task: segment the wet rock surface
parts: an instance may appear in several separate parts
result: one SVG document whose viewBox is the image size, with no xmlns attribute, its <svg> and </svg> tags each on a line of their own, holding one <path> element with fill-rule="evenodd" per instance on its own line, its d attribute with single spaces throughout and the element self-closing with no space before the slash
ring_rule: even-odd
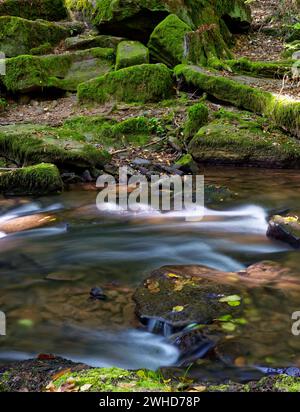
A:
<svg viewBox="0 0 300 412">
<path fill-rule="evenodd" d="M 300 249 L 300 223 L 297 216 L 284 216 L 276 215 L 270 218 L 267 234 L 268 237 L 290 244 L 293 248 Z"/>
</svg>

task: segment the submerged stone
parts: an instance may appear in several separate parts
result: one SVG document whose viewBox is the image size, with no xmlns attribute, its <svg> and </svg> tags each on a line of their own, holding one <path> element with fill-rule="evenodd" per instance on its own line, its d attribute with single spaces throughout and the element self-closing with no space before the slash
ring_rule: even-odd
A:
<svg viewBox="0 0 300 412">
<path fill-rule="evenodd" d="M 246 313 L 249 295 L 248 291 L 252 289 L 266 286 L 283 290 L 287 293 L 300 292 L 300 282 L 292 275 L 288 269 L 273 262 L 266 261 L 251 265 L 247 269 L 236 272 L 225 272 L 198 265 L 164 266 L 152 272 L 136 290 L 133 299 L 136 305 L 136 313 L 142 323 L 151 324 L 155 321 L 173 328 L 180 329 L 192 324 L 210 324 L 215 321 L 224 321 L 224 332 L 233 332 L 228 327 L 236 327 L 235 320 L 239 323 Z"/>
<path fill-rule="evenodd" d="M 131 66 L 149 63 L 149 50 L 142 43 L 135 41 L 131 41 L 123 41 L 118 44 L 116 58 L 116 70 Z"/>
<path fill-rule="evenodd" d="M 78 87 L 78 95 L 79 101 L 84 102 L 95 101 L 93 102 L 103 103 L 107 101 L 141 102 L 156 102 L 167 98 L 171 96 L 173 92 L 173 84 L 171 72 L 164 64 L 143 64 L 122 69 L 115 71 L 81 84 Z"/>
<path fill-rule="evenodd" d="M 31 49 L 35 48 L 46 42 L 50 43 L 52 45 L 56 45 L 63 39 L 70 35 L 70 31 L 62 25 L 55 23 L 40 20 L 34 21 L 12 16 L 2 16 L 0 19 L 0 51 L 5 54 L 6 57 L 12 57 L 23 54 L 30 54 Z"/>
<path fill-rule="evenodd" d="M 1 78 L 3 84 L 8 91 L 24 93 L 35 91 L 40 91 L 46 88 L 55 88 L 64 90 L 75 91 L 79 84 L 88 80 L 102 75 L 112 70 L 114 66 L 114 53 L 113 49 L 101 48 L 95 48 L 86 50 L 57 55 L 37 56 L 33 56 L 25 55 L 12 58 L 6 60 L 6 75 Z"/>
<path fill-rule="evenodd" d="M 269 168 L 300 168 L 300 146 L 298 141 L 287 135 L 275 128 L 266 130 L 263 119 L 258 119 L 254 120 L 246 113 L 241 113 L 227 112 L 223 110 L 216 113 L 216 119 L 200 129 L 191 140 L 188 146 L 188 151 L 198 163 L 202 163 L 262 167 Z"/>
<path fill-rule="evenodd" d="M 296 248 L 300 248 L 300 223 L 297 216 L 285 216 L 275 215 L 270 219 L 268 228 L 267 232 L 267 236 L 287 243 Z"/>
<path fill-rule="evenodd" d="M 225 282 L 218 282 L 214 280 L 214 276 L 218 271 L 202 266 L 165 266 L 152 272 L 148 278 L 137 289 L 133 297 L 136 304 L 136 314 L 144 323 L 152 319 L 161 321 L 168 324 L 172 327 L 181 328 L 190 324 L 207 324 L 226 313 L 233 315 L 239 313 L 243 304 L 239 295 L 240 291 L 239 288 Z M 239 303 L 235 306 L 231 306 L 226 303 L 221 301 L 225 296 L 236 296 Z"/>
<path fill-rule="evenodd" d="M 11 16 L 16 16 L 32 20 L 41 19 L 52 21 L 58 21 L 66 18 L 68 14 L 67 11 L 64 0 L 2 0 L 0 4 L 0 15 Z"/>
<path fill-rule="evenodd" d="M 34 166 L 30 166 L 9 171 L 0 172 L 0 193 L 18 195 L 43 195 L 51 193 L 56 193 L 62 191 L 63 185 L 58 169 L 55 165 L 43 163 Z"/>
</svg>

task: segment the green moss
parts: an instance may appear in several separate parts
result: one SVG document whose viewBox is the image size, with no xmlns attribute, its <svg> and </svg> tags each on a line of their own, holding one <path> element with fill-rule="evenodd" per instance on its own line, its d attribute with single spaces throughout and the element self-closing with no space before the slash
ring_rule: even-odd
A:
<svg viewBox="0 0 300 412">
<path fill-rule="evenodd" d="M 2 81 L 7 90 L 14 92 L 27 92 L 49 87 L 53 87 L 65 90 L 74 91 L 80 83 L 103 74 L 113 69 L 114 65 L 114 53 L 113 49 L 94 48 L 93 49 L 58 55 L 36 56 L 25 55 L 12 58 L 6 60 L 6 76 L 3 76 Z"/>
<path fill-rule="evenodd" d="M 208 113 L 209 115 L 208 109 L 206 105 L 202 103 L 198 103 L 189 107 L 188 112 L 187 119 L 184 125 L 184 136 L 185 140 L 189 141 L 201 127 L 205 125 L 208 121 Z"/>
<path fill-rule="evenodd" d="M 8 57 L 12 57 L 23 54 L 29 53 L 32 48 L 38 47 L 43 43 L 47 42 L 54 46 L 69 35 L 69 30 L 58 24 L 45 21 L 31 21 L 17 17 L 3 16 L 0 19 L 0 50 Z"/>
<path fill-rule="evenodd" d="M 97 149 L 93 146 L 84 142 L 84 137 L 79 133 L 71 129 L 63 128 L 56 128 L 34 125 L 21 125 L 5 126 L 0 129 L 0 152 L 2 156 L 15 162 L 20 166 L 30 165 L 43 162 L 56 164 L 60 168 L 69 168 L 73 170 L 94 167 L 102 167 L 110 158 L 107 152 L 102 150 Z"/>
<path fill-rule="evenodd" d="M 66 38 L 64 42 L 66 50 L 73 50 L 86 49 L 98 47 L 105 48 L 111 48 L 116 49 L 119 43 L 125 39 L 121 37 L 117 37 L 108 35 L 83 34 L 75 37 L 70 37 Z"/>
<path fill-rule="evenodd" d="M 287 75 L 291 75 L 291 72 L 294 61 L 270 62 L 263 62 L 251 61 L 246 58 L 242 58 L 237 60 L 227 60 L 226 63 L 234 72 L 242 73 L 260 76 L 274 78 L 281 78 Z"/>
<path fill-rule="evenodd" d="M 203 24 L 195 31 L 187 24 L 181 20 L 178 16 L 172 14 L 167 17 L 156 27 L 152 33 L 148 44 L 151 54 L 156 60 L 164 63 L 171 67 L 182 62 L 188 62 L 196 64 L 209 65 L 213 59 L 225 58 L 229 58 L 231 55 L 227 46 L 220 32 L 218 24 Z"/>
<path fill-rule="evenodd" d="M 5 98 L 1 98 L 0 96 L 0 112 L 4 111 L 6 109 L 7 103 L 6 99 Z"/>
<path fill-rule="evenodd" d="M 95 3 L 88 0 L 67 0 L 67 6 L 73 10 L 83 12 L 86 18 L 90 20 L 93 24 L 101 27 L 109 24 L 110 28 L 128 33 L 128 30 L 133 30 L 136 35 L 148 35 L 161 20 L 161 16 L 169 14 L 175 14 L 195 30 L 202 24 L 218 23 L 222 16 L 229 16 L 235 21 L 237 28 L 240 23 L 249 25 L 251 19 L 250 10 L 243 0 L 202 0 L 134 0 L 130 1 L 116 0 L 112 1 L 108 0 L 97 0 Z M 147 19 L 143 18 L 143 13 L 147 15 Z"/>
<path fill-rule="evenodd" d="M 37 47 L 33 48 L 30 50 L 30 54 L 34 55 L 38 55 L 49 54 L 53 50 L 53 46 L 48 42 L 46 42 Z"/>
<path fill-rule="evenodd" d="M 118 44 L 117 48 L 116 59 L 116 70 L 131 66 L 149 63 L 149 49 L 139 42 L 135 41 L 123 41 Z"/>
<path fill-rule="evenodd" d="M 12 16 L 16 16 L 32 20 L 38 19 L 42 19 L 50 21 L 56 21 L 64 19 L 67 17 L 67 10 L 63 0 L 3 0 L 0 5 L 0 15 Z"/>
<path fill-rule="evenodd" d="M 70 382 L 74 383 L 76 388 L 81 388 L 88 384 L 87 389 L 90 392 L 115 392 L 160 391 L 170 391 L 170 387 L 163 382 L 163 378 L 159 373 L 145 370 L 131 371 L 118 368 L 96 368 L 72 373 L 67 373 L 53 382 L 56 388 L 58 388 L 67 383 Z"/>
<path fill-rule="evenodd" d="M 10 375 L 9 371 L 7 371 L 1 374 L 0 375 L 0 392 L 8 392 L 9 390 L 9 383 Z"/>
<path fill-rule="evenodd" d="M 159 134 L 159 127 L 163 127 L 156 120 L 155 118 L 147 118 L 143 116 L 133 117 L 120 122 L 113 120 L 107 120 L 106 118 L 99 116 L 80 116 L 67 120 L 65 123 L 65 127 L 77 130 L 78 132 L 94 142 L 100 143 L 104 147 L 123 147 L 128 144 L 136 146 L 142 145 L 148 142 L 154 134 Z"/>
<path fill-rule="evenodd" d="M 10 171 L 0 172 L 0 192 L 5 194 L 24 195 L 43 195 L 62 191 L 63 185 L 58 169 L 55 165 L 43 163 L 34 166 L 30 166 Z"/>
<path fill-rule="evenodd" d="M 185 51 L 185 35 L 192 30 L 191 27 L 181 20 L 178 16 L 171 14 L 158 24 L 152 33 L 149 40 L 148 45 L 151 54 L 156 60 L 164 63 L 170 67 L 183 62 Z"/>
<path fill-rule="evenodd" d="M 228 164 L 248 166 L 300 168 L 300 146 L 299 142 L 292 138 L 275 129 L 267 130 L 268 126 L 261 121 L 253 121 L 248 113 L 240 114 L 229 113 L 227 117 L 224 109 L 221 115 L 217 115 L 217 119 L 205 126 L 201 128 L 191 141 L 188 147 L 190 153 L 198 162 L 217 164 Z"/>
<path fill-rule="evenodd" d="M 299 41 L 300 39 L 300 22 L 288 27 L 288 33 L 289 31 L 286 41 L 288 42 Z"/>
<path fill-rule="evenodd" d="M 113 100 L 117 101 L 132 102 L 155 102 L 170 97 L 172 93 L 172 78 L 171 73 L 165 65 L 161 64 L 143 64 L 126 68 L 110 73 L 108 73 L 103 76 L 78 85 L 78 95 L 79 101 L 83 102 L 94 101 L 100 103 Z"/>
<path fill-rule="evenodd" d="M 276 96 L 269 92 L 245 85 L 238 82 L 221 76 L 217 76 L 212 73 L 197 66 L 178 65 L 174 71 L 177 77 L 182 77 L 188 83 L 199 89 L 204 91 L 220 100 L 228 102 L 236 106 L 268 117 L 279 126 L 287 130 L 300 138 L 300 103 L 283 97 Z"/>
</svg>

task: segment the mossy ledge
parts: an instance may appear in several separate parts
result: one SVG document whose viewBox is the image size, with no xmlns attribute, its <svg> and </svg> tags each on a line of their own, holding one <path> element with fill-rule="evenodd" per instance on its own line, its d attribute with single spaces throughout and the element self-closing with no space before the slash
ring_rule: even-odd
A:
<svg viewBox="0 0 300 412">
<path fill-rule="evenodd" d="M 215 115 L 215 119 L 206 125 L 199 129 L 188 145 L 188 151 L 198 163 L 203 163 L 242 166 L 250 166 L 270 168 L 300 168 L 300 145 L 299 141 L 285 134 L 280 130 L 275 127 L 271 128 L 266 119 L 257 117 L 254 121 L 249 112 L 236 113 L 221 109 Z"/>
<path fill-rule="evenodd" d="M 68 14 L 65 4 L 65 0 L 2 0 L 0 6 L 0 15 L 12 16 L 16 16 L 24 18 L 33 20 L 40 19 L 44 19 L 50 21 L 58 21 L 67 18 Z"/>
<path fill-rule="evenodd" d="M 42 163 L 40 164 L 8 171 L 0 171 L 0 193 L 12 195 L 43 195 L 61 192 L 63 189 L 63 183 L 61 179 L 59 171 L 55 165 L 51 164 Z"/>
<path fill-rule="evenodd" d="M 90 144 L 85 143 L 81 134 L 77 133 L 70 129 L 26 124 L 26 125 L 3 126 L 0 131 L 0 155 L 9 161 L 13 161 L 19 166 L 33 165 L 42 162 L 56 164 L 60 169 L 75 170 L 79 170 L 87 168 L 101 168 L 110 159 L 110 155 L 104 150 L 101 150 Z"/>
<path fill-rule="evenodd" d="M 300 378 L 286 375 L 267 376 L 257 381 L 253 381 L 243 384 L 228 381 L 221 384 L 205 381 L 201 382 L 182 379 L 178 378 L 178 373 L 170 369 L 155 372 L 143 369 L 131 371 L 115 367 L 107 368 L 91 368 L 84 364 L 75 363 L 55 356 L 52 360 L 32 359 L 16 362 L 7 365 L 0 371 L 0 392 L 15 392 L 27 390 L 37 392 L 153 392 L 167 392 L 174 391 L 179 392 L 190 388 L 194 391 L 205 392 L 300 392 Z"/>
<path fill-rule="evenodd" d="M 277 96 L 265 91 L 245 85 L 233 80 L 215 74 L 198 66 L 179 65 L 175 67 L 174 72 L 177 78 L 183 78 L 186 83 L 192 85 L 197 88 L 222 101 L 228 102 L 236 106 L 265 116 L 269 118 L 277 125 L 288 131 L 300 139 L 300 102 Z"/>
<path fill-rule="evenodd" d="M 144 64 L 130 67 L 115 71 L 81 84 L 78 87 L 78 98 L 80 102 L 93 102 L 102 103 L 109 101 L 139 102 L 143 103 L 150 102 L 156 102 L 170 97 L 173 92 L 173 82 L 171 72 L 164 64 Z"/>
<path fill-rule="evenodd" d="M 292 75 L 292 67 L 295 62 L 294 60 L 290 60 L 278 62 L 270 62 L 256 61 L 252 61 L 246 58 L 241 58 L 239 59 L 226 60 L 225 63 L 228 66 L 235 72 L 245 74 L 270 78 L 282 78 L 287 75 Z"/>
<path fill-rule="evenodd" d="M 28 54 L 32 48 L 39 47 L 43 43 L 47 42 L 52 45 L 56 45 L 63 39 L 69 36 L 71 32 L 71 29 L 69 29 L 60 24 L 41 20 L 33 21 L 18 17 L 8 16 L 2 16 L 0 19 L 0 50 L 8 57 L 12 57 L 23 54 Z"/>
<path fill-rule="evenodd" d="M 10 92 L 19 92 L 21 93 L 35 91 L 39 91 L 45 88 L 55 88 L 70 91 L 76 91 L 78 84 L 99 76 L 114 69 L 114 50 L 109 48 L 92 48 L 92 49 L 57 55 L 38 56 L 24 55 L 6 59 L 6 75 L 1 78 L 4 87 Z"/>
</svg>

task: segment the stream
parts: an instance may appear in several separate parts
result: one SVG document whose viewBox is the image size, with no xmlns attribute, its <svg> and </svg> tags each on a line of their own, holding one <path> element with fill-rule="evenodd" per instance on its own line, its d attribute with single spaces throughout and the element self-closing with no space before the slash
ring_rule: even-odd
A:
<svg viewBox="0 0 300 412">
<path fill-rule="evenodd" d="M 162 366 L 178 365 L 179 352 L 165 337 L 151 333 L 140 325 L 135 318 L 131 296 L 136 286 L 154 269 L 164 265 L 196 264 L 205 265 L 224 271 L 236 271 L 263 260 L 271 260 L 292 268 L 293 276 L 300 277 L 300 254 L 287 245 L 268 239 L 266 235 L 268 215 L 274 211 L 288 208 L 297 212 L 300 198 L 300 177 L 297 172 L 244 169 L 207 168 L 205 172 L 205 182 L 228 186 L 236 195 L 232 201 L 207 206 L 203 220 L 196 222 L 184 220 L 191 212 L 159 214 L 146 208 L 138 213 L 126 213 L 117 209 L 99 213 L 95 206 L 96 192 L 75 190 L 56 196 L 37 199 L 0 199 L 0 224 L 13 218 L 42 212 L 54 218 L 49 226 L 10 234 L 0 233 L 0 263 L 1 285 L 0 308 L 7 316 L 7 336 L 0 336 L 0 361 L 9 361 L 28 358 L 41 353 L 53 353 L 77 361 L 82 361 L 94 366 L 118 366 L 126 368 L 146 368 L 155 369 Z M 300 366 L 300 338 L 291 334 L 291 313 L 300 309 L 300 297 L 295 293 L 291 301 L 286 302 L 279 291 L 270 292 L 262 290 L 255 300 L 257 322 L 236 339 L 243 348 L 243 355 L 247 361 L 247 367 L 232 367 L 230 355 L 236 347 L 229 348 L 222 363 L 200 358 L 193 367 L 193 373 L 206 377 L 228 377 L 229 373 L 241 380 L 257 370 L 257 366 L 274 368 Z M 91 300 L 88 295 L 92 287 L 101 287 L 107 296 L 107 301 Z"/>
</svg>

